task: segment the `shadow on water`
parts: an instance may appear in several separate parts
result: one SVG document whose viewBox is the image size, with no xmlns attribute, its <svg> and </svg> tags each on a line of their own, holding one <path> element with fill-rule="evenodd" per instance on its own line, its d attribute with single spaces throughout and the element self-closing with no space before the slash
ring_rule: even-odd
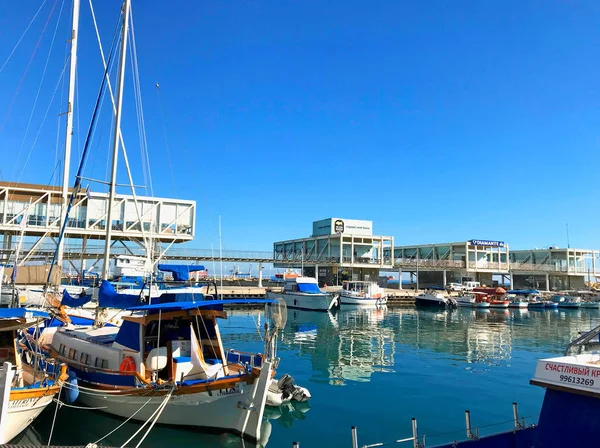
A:
<svg viewBox="0 0 600 448">
<path fill-rule="evenodd" d="M 296 420 L 304 420 L 311 407 L 308 403 L 292 402 L 276 408 L 270 407 L 265 408 L 261 438 L 256 444 L 229 433 L 204 433 L 190 428 L 180 429 L 170 426 L 156 425 L 145 440 L 142 446 L 147 447 L 184 446 L 242 448 L 262 448 L 267 446 L 273 427 L 291 428 Z M 58 410 L 52 438 L 52 445 L 74 445 L 85 446 L 90 443 L 95 442 L 104 446 L 121 446 L 142 427 L 142 422 L 128 422 L 108 437 L 103 438 L 122 424 L 124 420 L 95 410 L 75 409 L 64 406 Z M 55 411 L 55 405 L 50 405 L 13 443 L 20 445 L 47 445 Z M 136 446 L 146 430 L 146 426 L 127 446 Z"/>
</svg>

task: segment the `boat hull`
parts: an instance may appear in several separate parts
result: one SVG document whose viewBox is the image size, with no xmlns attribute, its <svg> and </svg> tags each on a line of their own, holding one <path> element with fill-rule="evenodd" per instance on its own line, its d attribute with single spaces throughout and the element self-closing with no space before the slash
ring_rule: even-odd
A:
<svg viewBox="0 0 600 448">
<path fill-rule="evenodd" d="M 362 297 L 352 297 L 341 295 L 339 301 L 340 299 L 340 304 L 345 305 L 365 305 L 369 306 L 384 305 L 387 303 L 387 297 L 380 298 L 374 299 L 376 298 Z"/>
<path fill-rule="evenodd" d="M 542 309 L 546 308 L 546 304 L 543 302 L 531 302 L 528 304 L 528 308 L 533 309 Z"/>
<path fill-rule="evenodd" d="M 509 303 L 508 302 L 500 301 L 495 301 L 497 302 L 492 301 L 491 303 L 490 301 L 490 308 L 492 308 L 505 309 L 509 307 Z"/>
<path fill-rule="evenodd" d="M 293 308 L 306 310 L 327 311 L 332 308 L 335 304 L 336 299 L 332 295 L 324 293 L 322 294 L 309 294 L 279 293 L 267 292 L 266 297 L 268 299 L 273 299 L 282 298 L 285 302 L 288 308 Z"/>
<path fill-rule="evenodd" d="M 175 426 L 192 427 L 212 431 L 222 431 L 238 435 L 253 441 L 259 440 L 264 410 L 272 371 L 270 363 L 265 363 L 257 380 L 252 384 L 238 383 L 233 387 L 193 393 L 186 393 L 185 387 L 181 388 L 172 395 L 156 423 Z M 144 390 L 140 393 L 119 395 L 110 393 L 98 394 L 79 393 L 78 401 L 90 407 L 96 407 L 109 414 L 129 419 L 138 410 L 133 419 L 140 421 L 152 420 L 152 415 L 165 401 L 165 393 L 148 398 L 148 392 Z M 91 384 L 86 386 L 94 388 Z"/>
<path fill-rule="evenodd" d="M 566 308 L 577 309 L 581 307 L 581 303 L 577 302 L 561 302 L 558 304 L 558 308 Z"/>
<path fill-rule="evenodd" d="M 486 309 L 490 307 L 490 303 L 488 302 L 480 302 L 476 303 L 476 308 L 482 308 Z"/>
<path fill-rule="evenodd" d="M 528 302 L 518 301 L 514 301 L 516 302 L 510 302 L 508 306 L 510 308 L 520 308 L 524 309 L 528 307 Z"/>
<path fill-rule="evenodd" d="M 41 391 L 41 395 L 30 397 L 31 396 L 14 399 L 10 399 L 8 407 L 7 420 L 4 433 L 0 435 L 0 444 L 5 444 L 12 440 L 31 424 L 32 421 L 51 403 L 56 391 L 50 392 L 46 389 Z"/>
<path fill-rule="evenodd" d="M 447 305 L 445 301 L 441 299 L 433 298 L 423 298 L 417 297 L 416 296 L 415 301 L 416 306 L 427 307 L 446 307 Z"/>
<path fill-rule="evenodd" d="M 600 309 L 600 302 L 585 302 L 581 303 L 581 308 L 592 309 Z"/>
</svg>

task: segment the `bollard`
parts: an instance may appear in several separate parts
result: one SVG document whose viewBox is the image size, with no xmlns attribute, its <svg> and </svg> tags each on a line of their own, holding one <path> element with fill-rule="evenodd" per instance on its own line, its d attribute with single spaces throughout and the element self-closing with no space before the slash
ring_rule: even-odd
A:
<svg viewBox="0 0 600 448">
<path fill-rule="evenodd" d="M 352 426 L 351 428 L 352 436 L 352 448 L 358 448 L 357 428 L 356 426 Z"/>
<path fill-rule="evenodd" d="M 521 427 L 521 425 L 519 421 L 518 412 L 518 406 L 516 402 L 513 402 L 513 411 L 514 425 L 515 429 L 520 429 Z"/>
<path fill-rule="evenodd" d="M 295 441 L 293 443 L 293 448 L 300 448 L 300 446 L 299 442 Z"/>
<path fill-rule="evenodd" d="M 466 436 L 468 439 L 472 439 L 474 438 L 472 432 L 471 426 L 470 411 L 468 410 L 465 411 L 466 429 Z"/>
<path fill-rule="evenodd" d="M 416 418 L 412 418 L 412 424 L 413 442 L 413 446 L 414 448 L 418 448 L 419 447 L 418 436 L 418 431 Z"/>
</svg>

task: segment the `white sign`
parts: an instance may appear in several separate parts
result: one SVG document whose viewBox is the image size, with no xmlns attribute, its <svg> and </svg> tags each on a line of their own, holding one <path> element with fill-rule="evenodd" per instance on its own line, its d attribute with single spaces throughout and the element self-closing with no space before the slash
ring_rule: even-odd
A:
<svg viewBox="0 0 600 448">
<path fill-rule="evenodd" d="M 575 356 L 565 357 L 541 360 L 537 364 L 534 380 L 564 387 L 585 390 L 593 392 L 600 393 L 600 364 L 598 366 L 580 362 Z M 593 355 L 587 355 L 586 358 L 588 358 Z"/>
</svg>

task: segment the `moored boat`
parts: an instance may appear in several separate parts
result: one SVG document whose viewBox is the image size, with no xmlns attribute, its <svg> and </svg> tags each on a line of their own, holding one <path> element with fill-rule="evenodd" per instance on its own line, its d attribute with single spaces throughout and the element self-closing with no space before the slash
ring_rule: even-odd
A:
<svg viewBox="0 0 600 448">
<path fill-rule="evenodd" d="M 265 337 L 265 354 L 250 354 L 223 347 L 217 323 L 217 318 L 226 318 L 222 301 L 208 300 L 197 302 L 173 302 L 144 305 L 128 308 L 132 315 L 123 317 L 123 324 L 119 327 L 89 327 L 73 329 L 59 328 L 55 333 L 50 347 L 45 347 L 54 358 L 66 363 L 82 388 L 77 399 L 87 406 L 100 408 L 104 412 L 121 417 L 143 421 L 152 420 L 162 424 L 223 430 L 254 440 L 259 439 L 264 410 L 272 381 L 273 371 L 279 360 L 274 357 L 273 335 Z M 227 303 L 266 303 L 258 300 L 235 301 Z"/>
<path fill-rule="evenodd" d="M 457 306 L 462 307 L 470 307 L 472 308 L 477 306 L 476 295 L 474 294 L 470 294 L 466 293 L 468 294 L 464 294 L 454 297 L 455 301 L 456 299 Z"/>
<path fill-rule="evenodd" d="M 338 304 L 338 296 L 320 290 L 316 279 L 308 277 L 285 278 L 284 288 L 281 293 L 270 291 L 266 292 L 266 298 L 269 299 L 283 298 L 287 307 L 307 310 L 324 311 L 328 311 Z"/>
<path fill-rule="evenodd" d="M 385 305 L 387 302 L 387 297 L 384 292 L 383 288 L 379 287 L 377 283 L 364 281 L 345 281 L 343 284 L 339 299 L 341 305 Z"/>
<path fill-rule="evenodd" d="M 439 292 L 434 290 L 426 290 L 425 292 L 415 296 L 415 303 L 417 306 L 430 307 L 447 307 L 454 308 L 457 306 L 457 302 L 454 298 L 450 298 Z"/>
<path fill-rule="evenodd" d="M 67 379 L 66 370 L 57 366 L 50 371 L 39 368 L 34 368 L 23 362 L 21 357 L 23 352 L 18 345 L 18 331 L 37 325 L 44 319 L 50 318 L 48 314 L 40 311 L 23 308 L 9 308 L 0 310 L 0 386 L 5 391 L 0 397 L 0 444 L 8 443 L 26 428 L 51 402 L 60 389 L 60 385 Z M 46 362 L 41 360 L 41 354 L 28 352 L 30 358 L 47 366 Z M 3 402 L 8 399 L 8 403 Z"/>
</svg>

